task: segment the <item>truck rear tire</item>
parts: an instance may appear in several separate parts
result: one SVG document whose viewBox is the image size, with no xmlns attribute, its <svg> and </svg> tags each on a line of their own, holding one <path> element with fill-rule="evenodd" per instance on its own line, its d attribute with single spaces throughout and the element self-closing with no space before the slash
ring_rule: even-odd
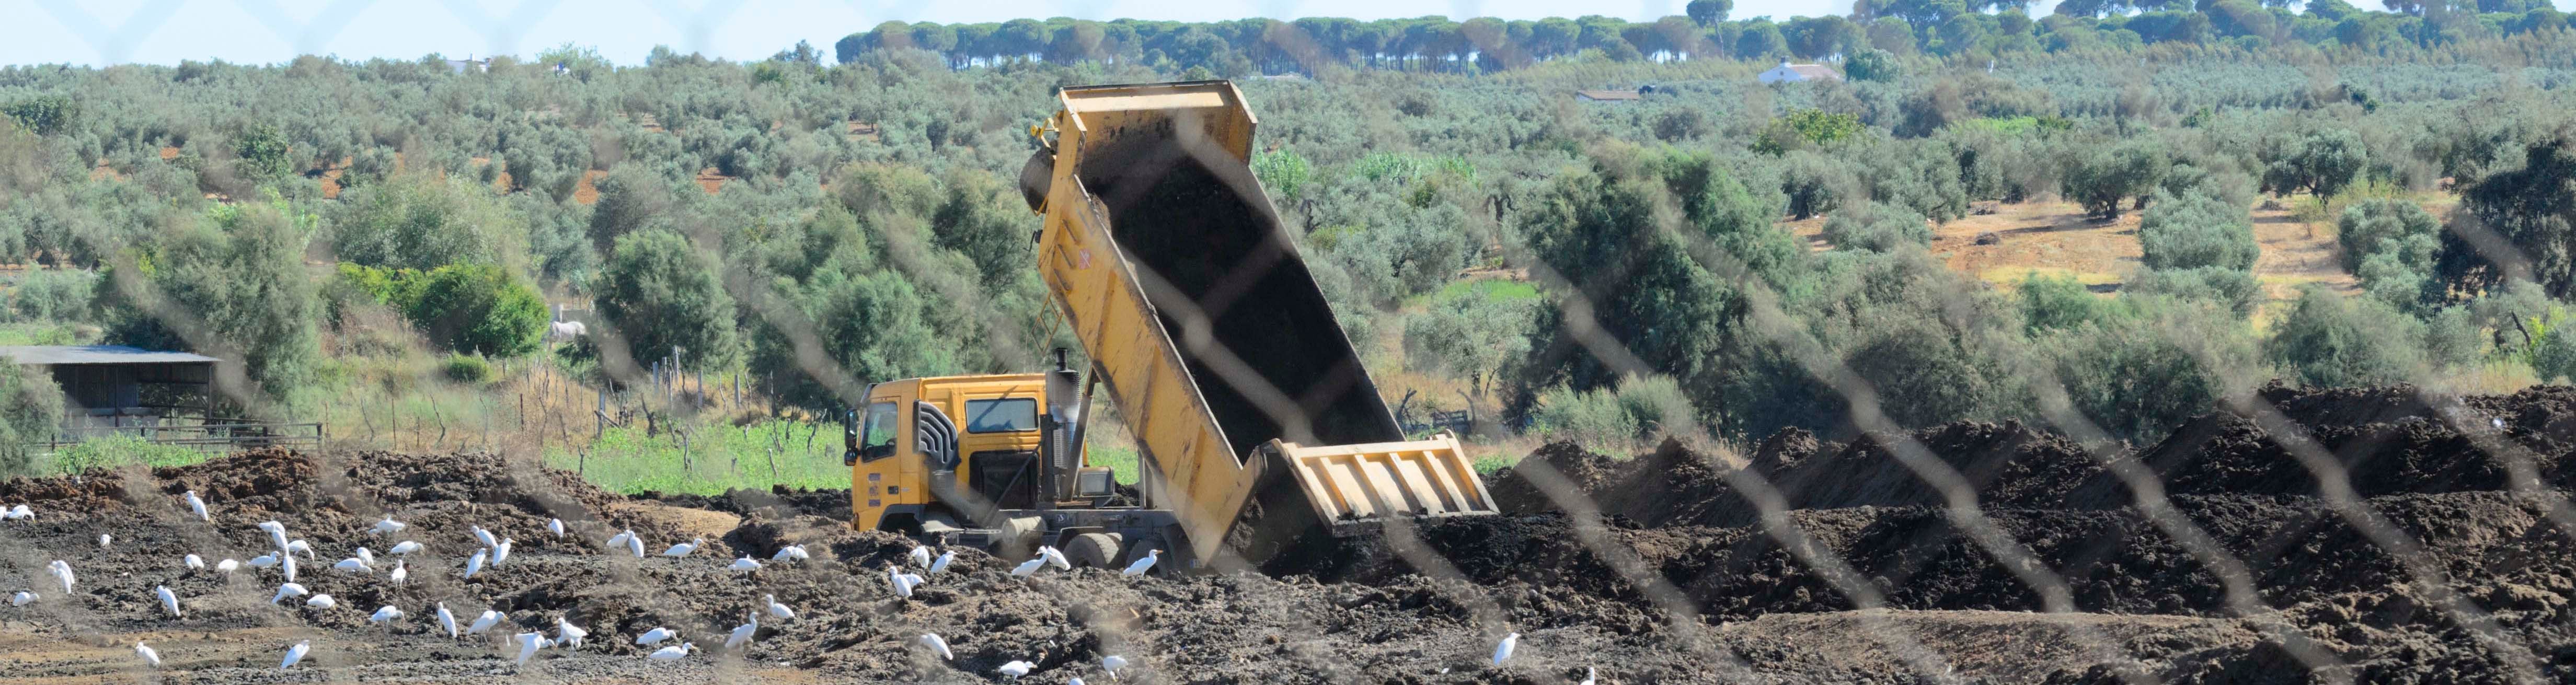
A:
<svg viewBox="0 0 2576 685">
<path fill-rule="evenodd" d="M 1114 568 L 1122 537 L 1113 533 L 1083 533 L 1075 536 L 1067 542 L 1063 552 L 1074 567 Z"/>
</svg>

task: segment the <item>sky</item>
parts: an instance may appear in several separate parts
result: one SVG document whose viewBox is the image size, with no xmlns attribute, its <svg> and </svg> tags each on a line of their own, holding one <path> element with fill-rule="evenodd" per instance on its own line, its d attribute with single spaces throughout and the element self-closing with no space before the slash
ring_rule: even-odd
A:
<svg viewBox="0 0 2576 685">
<path fill-rule="evenodd" d="M 1199 21 L 1265 16 L 1282 19 L 1322 15 L 1370 19 L 1439 15 L 1525 19 L 1597 13 L 1642 21 L 1681 13 L 1685 0 L 1310 0 L 1059 0 L 1015 3 L 986 0 L 542 0 L 521 3 L 486 0 L 0 0 L 0 65 L 154 63 L 217 59 L 238 63 L 281 63 L 301 54 L 333 55 L 346 59 L 414 59 L 433 52 L 453 57 L 526 56 L 567 42 L 595 48 L 613 63 L 638 65 L 656 44 L 733 60 L 760 59 L 803 39 L 826 51 L 838 38 L 888 20 L 958 23 L 1061 16 L 1102 20 L 1122 18 Z M 1737 0 L 1732 17 L 1845 14 L 1852 0 Z M 2031 11 L 2044 13 L 2056 0 L 2036 0 Z M 2576 8 L 2576 0 L 2555 0 L 2561 8 Z"/>
</svg>

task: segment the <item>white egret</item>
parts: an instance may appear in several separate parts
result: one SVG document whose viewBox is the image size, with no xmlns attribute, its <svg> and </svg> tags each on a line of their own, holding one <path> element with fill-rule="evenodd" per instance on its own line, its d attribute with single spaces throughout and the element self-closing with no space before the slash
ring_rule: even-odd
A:
<svg viewBox="0 0 2576 685">
<path fill-rule="evenodd" d="M 1161 550 L 1154 549 L 1145 557 L 1137 560 L 1132 563 L 1121 572 L 1121 576 L 1133 576 L 1145 574 L 1153 568 L 1158 561 Z"/>
<path fill-rule="evenodd" d="M 738 626 L 731 631 L 725 644 L 726 649 L 734 649 L 750 642 L 758 630 L 758 615 L 755 613 L 750 616 L 745 624 Z"/>
<path fill-rule="evenodd" d="M 200 556 L 193 554 L 187 554 L 183 556 L 183 566 L 190 570 L 203 570 L 207 567 Z"/>
<path fill-rule="evenodd" d="M 897 596 L 904 598 L 908 598 L 912 596 L 914 588 L 922 582 L 920 576 L 909 574 L 901 573 L 898 567 L 893 564 L 887 564 L 887 574 L 890 585 Z"/>
<path fill-rule="evenodd" d="M 287 554 L 280 557 L 280 565 L 284 578 L 288 581 L 294 581 L 297 577 L 297 563 L 291 554 Z"/>
<path fill-rule="evenodd" d="M 242 566 L 242 563 L 234 559 L 226 558 L 217 563 L 214 568 L 218 571 L 228 574 L 235 572 Z"/>
<path fill-rule="evenodd" d="M 694 649 L 694 643 L 684 643 L 679 645 L 662 648 L 647 656 L 651 659 L 668 661 L 681 659 Z"/>
<path fill-rule="evenodd" d="M 366 547 L 361 546 L 355 549 L 355 557 L 371 567 L 376 563 L 376 559 L 373 553 Z"/>
<path fill-rule="evenodd" d="M 105 549 L 110 546 L 112 539 L 112 535 L 103 533 L 99 535 L 97 544 L 101 549 Z"/>
<path fill-rule="evenodd" d="M 267 568 L 276 566 L 279 564 L 277 555 L 272 554 L 265 554 L 255 557 L 247 562 L 251 567 L 258 568 Z"/>
<path fill-rule="evenodd" d="M 290 552 L 301 553 L 309 560 L 315 560 L 316 558 L 312 547 L 308 541 L 300 539 L 289 542 L 286 549 Z"/>
<path fill-rule="evenodd" d="M 1012 577 L 1028 577 L 1045 565 L 1045 558 L 1041 556 L 1032 558 L 1016 566 L 1009 572 Z"/>
<path fill-rule="evenodd" d="M 776 562 L 803 561 L 809 559 L 809 554 L 803 545 L 788 545 L 780 548 L 770 560 Z"/>
<path fill-rule="evenodd" d="M 1035 664 L 1021 660 L 1012 660 L 997 668 L 997 671 L 1014 679 L 1027 675 L 1035 668 Z"/>
<path fill-rule="evenodd" d="M 635 640 L 635 644 L 649 646 L 657 644 L 675 636 L 676 632 L 666 627 L 657 627 L 642 634 Z"/>
<path fill-rule="evenodd" d="M 50 563 L 52 573 L 60 582 L 66 595 L 71 594 L 75 581 L 75 574 L 65 561 L 55 560 Z"/>
<path fill-rule="evenodd" d="M 510 552 L 514 541 L 509 538 L 504 538 L 491 548 L 492 554 L 491 563 L 496 569 L 506 559 Z"/>
<path fill-rule="evenodd" d="M 944 659 L 953 660 L 953 654 L 945 640 L 935 633 L 923 634 L 916 642 L 937 653 Z"/>
<path fill-rule="evenodd" d="M 1492 659 L 1492 664 L 1498 666 L 1505 661 L 1510 658 L 1516 647 L 1519 636 L 1518 632 L 1510 632 L 1502 639 L 1495 649 Z"/>
<path fill-rule="evenodd" d="M 157 586 L 154 591 L 162 606 L 172 617 L 179 617 L 183 616 L 179 606 L 179 602 L 174 592 L 165 586 Z"/>
<path fill-rule="evenodd" d="M 567 616 L 559 616 L 556 642 L 567 645 L 571 648 L 578 649 L 587 635 L 587 631 L 570 623 Z"/>
<path fill-rule="evenodd" d="M 188 490 L 183 495 L 185 502 L 190 508 L 191 512 L 203 521 L 211 522 L 209 511 L 204 502 L 194 490 Z"/>
<path fill-rule="evenodd" d="M 764 594 L 763 598 L 765 609 L 771 616 L 781 619 L 791 619 L 795 617 L 793 609 L 775 600 L 774 595 Z"/>
<path fill-rule="evenodd" d="M 629 529 L 624 530 L 608 539 L 602 546 L 612 548 L 623 546 L 626 541 L 634 537 L 633 532 Z"/>
<path fill-rule="evenodd" d="M 932 556 L 929 550 L 923 546 L 917 545 L 908 552 L 908 556 L 916 566 L 922 567 L 926 568 L 932 560 Z"/>
<path fill-rule="evenodd" d="M 393 605 L 384 605 L 370 615 L 368 619 L 371 623 L 381 624 L 400 619 L 405 613 Z"/>
<path fill-rule="evenodd" d="M 488 551 L 479 549 L 469 558 L 463 578 L 469 579 L 481 571 L 488 557 Z"/>
<path fill-rule="evenodd" d="M 389 549 L 390 553 L 396 555 L 406 555 L 422 548 L 421 544 L 410 540 L 405 540 L 395 545 Z"/>
<path fill-rule="evenodd" d="M 687 556 L 697 549 L 703 542 L 703 537 L 693 539 L 692 542 L 676 544 L 662 552 L 663 556 L 678 558 Z"/>
<path fill-rule="evenodd" d="M 301 597 L 308 594 L 307 589 L 302 585 L 292 582 L 281 583 L 277 592 L 272 598 L 271 603 L 276 604 L 286 598 L 293 597 Z"/>
<path fill-rule="evenodd" d="M 735 571 L 741 571 L 745 572 L 758 570 L 762 566 L 759 562 L 750 558 L 746 556 L 739 558 L 730 565 L 729 569 Z"/>
<path fill-rule="evenodd" d="M 459 633 L 455 618 L 451 611 L 444 606 L 442 601 L 435 604 L 436 614 L 440 627 L 453 639 L 457 637 Z"/>
<path fill-rule="evenodd" d="M 0 516 L 0 520 L 15 520 L 32 519 L 36 516 L 26 504 L 19 504 L 9 509 L 5 516 Z"/>
<path fill-rule="evenodd" d="M 139 657 L 143 659 L 149 668 L 158 669 L 161 665 L 161 658 L 156 651 L 139 640 L 135 645 L 135 650 Z"/>
<path fill-rule="evenodd" d="M 407 528 L 408 524 L 387 517 L 374 524 L 370 529 L 372 533 L 381 535 L 399 532 Z"/>
<path fill-rule="evenodd" d="M 489 531 L 478 526 L 470 526 L 472 534 L 483 547 L 491 547 L 497 545 L 497 539 Z"/>
<path fill-rule="evenodd" d="M 1587 673 L 1586 678 L 1581 681 L 1577 685 L 1594 685 L 1597 675 L 1596 670 L 1592 667 L 1587 667 Z"/>
<path fill-rule="evenodd" d="M 13 594 L 11 598 L 11 605 L 14 607 L 22 607 L 37 600 L 40 596 L 30 591 L 18 591 Z"/>
<path fill-rule="evenodd" d="M 1041 557 L 1047 560 L 1048 564 L 1062 571 L 1068 571 L 1072 569 L 1068 559 L 1056 548 L 1042 545 L 1039 549 Z"/>
<path fill-rule="evenodd" d="M 928 568 L 926 573 L 935 574 L 943 572 L 954 562 L 957 554 L 953 551 L 948 551 L 940 555 Z"/>
<path fill-rule="evenodd" d="M 397 567 L 391 571 L 388 577 L 389 584 L 401 584 L 406 581 L 408 573 L 406 564 L 404 560 L 397 560 Z"/>
<path fill-rule="evenodd" d="M 1128 665 L 1128 661 L 1120 655 L 1109 655 L 1102 658 L 1101 665 L 1114 679 L 1118 679 L 1117 671 Z"/>
<path fill-rule="evenodd" d="M 478 635 L 489 630 L 506 618 L 506 613 L 493 610 L 486 610 L 471 624 L 464 633 L 468 635 Z"/>
<path fill-rule="evenodd" d="M 547 525 L 547 529 L 553 537 L 560 538 L 565 534 L 564 524 L 557 518 L 550 518 Z"/>
<path fill-rule="evenodd" d="M 280 668 L 284 670 L 291 667 L 303 659 L 310 651 L 309 640 L 300 641 L 289 649 L 282 660 Z"/>
<path fill-rule="evenodd" d="M 316 594 L 306 600 L 307 607 L 322 609 L 328 609 L 336 607 L 336 600 L 330 594 Z"/>
<path fill-rule="evenodd" d="M 1086 685 L 1084 680 L 1077 676 L 1069 678 L 1067 685 Z"/>
<path fill-rule="evenodd" d="M 364 559 L 354 558 L 344 559 L 334 564 L 333 568 L 340 571 L 345 572 L 372 573 L 372 568 Z"/>
<path fill-rule="evenodd" d="M 523 666 L 544 644 L 545 640 L 543 634 L 532 632 L 517 634 L 514 638 L 520 645 L 515 665 Z"/>
</svg>

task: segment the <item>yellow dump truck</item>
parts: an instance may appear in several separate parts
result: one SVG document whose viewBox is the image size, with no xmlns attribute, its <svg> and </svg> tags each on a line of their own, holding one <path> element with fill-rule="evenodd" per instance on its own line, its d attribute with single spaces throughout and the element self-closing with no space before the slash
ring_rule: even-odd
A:
<svg viewBox="0 0 2576 685">
<path fill-rule="evenodd" d="M 1022 172 L 1021 190 L 1045 222 L 1037 235 L 1037 267 L 1061 318 L 1090 360 L 1087 370 L 1072 369 L 1059 349 L 1054 370 L 1033 374 L 905 379 L 872 385 L 846 436 L 856 528 L 894 530 L 1019 557 L 1039 544 L 1054 544 L 1077 564 L 1114 565 L 1159 549 L 1170 568 L 1266 560 L 1336 536 L 1369 530 L 1388 516 L 1490 515 L 1495 507 L 1453 435 L 1406 440 L 1248 167 L 1256 120 L 1230 81 L 1061 88 L 1061 110 L 1032 131 L 1045 143 Z M 1091 465 L 1081 446 L 1097 390 L 1104 390 L 1142 449 L 1134 495 L 1117 494 L 1111 469 Z"/>
</svg>

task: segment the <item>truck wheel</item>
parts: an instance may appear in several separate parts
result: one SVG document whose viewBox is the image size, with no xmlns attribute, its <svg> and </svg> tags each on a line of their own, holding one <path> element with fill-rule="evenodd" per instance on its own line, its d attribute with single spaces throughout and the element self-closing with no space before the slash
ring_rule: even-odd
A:
<svg viewBox="0 0 2576 685">
<path fill-rule="evenodd" d="M 1063 552 L 1074 567 L 1115 568 L 1113 564 L 1121 544 L 1121 536 L 1113 533 L 1084 533 L 1067 542 Z"/>
</svg>

